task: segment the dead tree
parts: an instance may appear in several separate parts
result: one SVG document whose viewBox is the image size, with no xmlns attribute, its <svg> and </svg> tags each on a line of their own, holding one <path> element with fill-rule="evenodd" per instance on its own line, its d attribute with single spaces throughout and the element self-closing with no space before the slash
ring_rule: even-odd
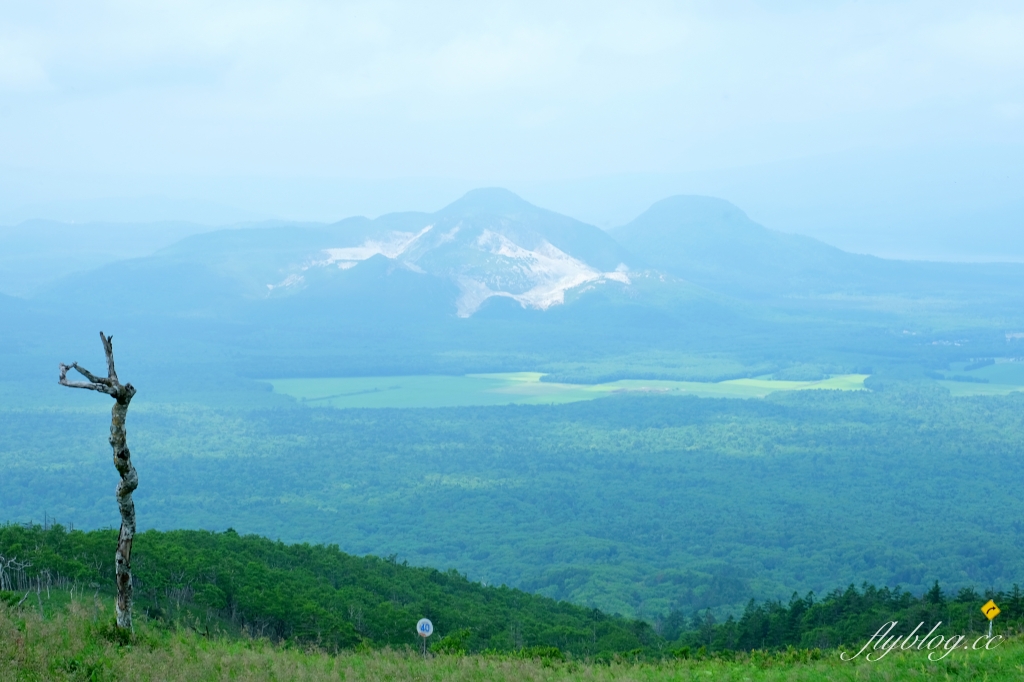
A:
<svg viewBox="0 0 1024 682">
<path fill-rule="evenodd" d="M 116 496 L 121 516 L 121 524 L 115 558 L 115 573 L 117 596 L 115 609 L 117 626 L 128 630 L 132 629 L 132 599 L 133 589 L 130 563 L 133 539 L 136 531 L 135 514 L 132 492 L 138 487 L 137 473 L 130 460 L 130 453 L 126 443 L 125 421 L 129 403 L 137 391 L 130 383 L 122 385 L 119 381 L 115 369 L 112 339 L 99 332 L 107 360 L 108 377 L 97 377 L 74 362 L 70 365 L 60 364 L 59 384 L 70 387 L 93 390 L 108 394 L 114 398 L 109 442 L 113 450 L 113 462 L 121 478 L 116 489 Z M 73 369 L 86 378 L 87 382 L 68 381 L 66 374 L 69 369 Z"/>
<path fill-rule="evenodd" d="M 0 553 L 0 591 L 11 591 L 15 589 L 20 589 L 21 585 L 24 580 L 24 569 L 32 566 L 30 562 L 20 562 L 16 560 L 16 557 L 6 558 Z"/>
</svg>

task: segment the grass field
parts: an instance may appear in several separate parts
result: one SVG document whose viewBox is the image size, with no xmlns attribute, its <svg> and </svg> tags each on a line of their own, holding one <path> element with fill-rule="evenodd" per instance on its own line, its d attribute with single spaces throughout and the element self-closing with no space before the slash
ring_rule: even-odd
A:
<svg viewBox="0 0 1024 682">
<path fill-rule="evenodd" d="M 953 397 L 982 396 L 1001 396 L 1020 391 L 1024 391 L 1024 386 L 992 383 L 971 383 L 960 381 L 938 381 L 940 385 L 948 389 Z"/>
<path fill-rule="evenodd" d="M 703 680 L 767 682 L 797 681 L 950 680 L 1011 680 L 1024 676 L 1024 639 L 1014 636 L 992 651 L 957 651 L 941 661 L 929 661 L 926 651 L 895 651 L 878 662 L 841 661 L 837 651 L 794 651 L 738 653 L 725 657 L 676 659 L 670 654 L 663 660 L 641 661 L 624 658 L 601 663 L 515 654 L 495 655 L 430 655 L 426 658 L 414 650 L 368 649 L 333 654 L 317 650 L 277 645 L 265 640 L 202 633 L 182 622 L 171 625 L 137 616 L 136 633 L 127 641 L 111 628 L 111 600 L 86 594 L 60 608 L 52 608 L 44 590 L 45 617 L 32 605 L 17 610 L 0 602 L 0 681 L 13 680 L 342 680 L 441 680 L 485 682 L 510 680 L 549 681 L 563 680 L 676 682 Z"/>
<path fill-rule="evenodd" d="M 761 398 L 775 391 L 826 389 L 839 390 L 862 390 L 867 374 L 842 375 L 819 381 L 780 381 L 763 378 L 739 379 L 714 383 L 656 380 L 625 380 L 591 385 L 542 382 L 542 373 L 520 372 L 514 373 L 455 376 L 417 376 L 281 379 L 270 381 L 275 391 L 295 398 L 307 404 L 343 408 L 393 408 L 478 406 L 517 404 L 557 404 L 589 400 L 625 393 L 637 393 L 729 398 Z"/>
<path fill-rule="evenodd" d="M 998 358 L 988 361 L 992 363 L 979 367 L 972 367 L 967 363 L 955 363 L 946 375 L 950 380 L 938 382 L 943 386 L 955 397 L 1005 395 L 1017 391 L 1024 391 L 1024 363 L 1017 358 Z"/>
</svg>

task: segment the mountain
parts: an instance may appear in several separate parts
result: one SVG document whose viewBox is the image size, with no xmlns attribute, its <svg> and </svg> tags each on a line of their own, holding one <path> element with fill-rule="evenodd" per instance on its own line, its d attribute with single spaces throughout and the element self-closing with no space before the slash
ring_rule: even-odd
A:
<svg viewBox="0 0 1024 682">
<path fill-rule="evenodd" d="M 166 311 L 211 311 L 241 300 L 255 301 L 303 294 L 321 300 L 331 292 L 344 298 L 348 284 L 389 275 L 396 280 L 388 284 L 396 301 L 403 289 L 411 299 L 421 299 L 423 291 L 437 291 L 449 312 L 463 318 L 473 316 L 490 297 L 510 298 L 524 308 L 544 310 L 563 303 L 568 292 L 590 285 L 610 283 L 630 285 L 630 254 L 599 228 L 535 207 L 503 189 L 475 190 L 437 213 L 393 213 L 374 220 L 354 217 L 332 225 L 282 225 L 225 230 L 190 236 L 148 257 L 117 263 L 62 282 L 48 296 L 87 292 L 90 298 L 101 298 L 101 292 L 115 290 L 120 282 L 132 281 L 132 291 L 125 291 L 117 304 L 149 310 L 155 303 Z M 373 298 L 378 287 L 366 293 Z"/>
<path fill-rule="evenodd" d="M 979 264 L 899 261 L 849 253 L 809 237 L 770 230 L 751 220 L 743 211 L 725 200 L 710 197 L 681 195 L 661 200 L 628 224 L 612 230 L 611 235 L 639 258 L 660 270 L 708 288 L 742 298 L 807 297 L 840 294 L 856 296 L 900 295 L 966 297 L 988 303 L 1009 297 L 1016 305 L 1024 288 L 1024 265 L 1008 263 Z"/>
<path fill-rule="evenodd" d="M 844 272 L 854 266 L 857 257 L 807 237 L 785 234 L 767 229 L 749 219 L 745 213 L 727 201 L 704 196 L 675 196 L 658 202 L 630 223 L 612 231 L 612 235 L 627 248 L 661 270 L 717 290 L 743 294 L 807 291 L 829 275 Z"/>
<path fill-rule="evenodd" d="M 470 318 L 481 312 L 506 318 L 516 310 L 551 311 L 567 305 L 581 313 L 586 306 L 612 304 L 679 314 L 680 304 L 700 298 L 717 309 L 734 308 L 743 300 L 813 314 L 890 306 L 892 298 L 940 298 L 946 308 L 972 313 L 977 304 L 1004 313 L 1024 300 L 1024 265 L 903 262 L 849 253 L 807 237 L 777 232 L 757 224 L 731 203 L 710 197 L 678 196 L 659 201 L 629 224 L 608 232 L 532 205 L 505 189 L 477 189 L 435 213 L 394 213 L 375 218 L 353 217 L 334 224 L 264 223 L 190 235 L 145 257 L 117 261 L 64 279 L 37 298 L 55 303 L 87 305 L 143 315 L 168 315 L 215 319 L 250 319 L 272 314 L 295 315 L 304 310 L 333 311 L 353 319 Z"/>
<path fill-rule="evenodd" d="M 470 317 L 491 297 L 508 297 L 526 308 L 543 310 L 564 303 L 567 292 L 590 283 L 609 282 L 629 283 L 629 254 L 600 229 L 536 207 L 503 189 L 475 190 L 435 214 L 393 214 L 371 221 L 358 219 L 336 225 L 330 245 L 283 270 L 281 280 L 266 285 L 271 294 L 309 287 L 377 257 L 384 257 L 413 272 L 434 276 L 453 283 L 459 289 L 454 304 L 458 317 Z"/>
<path fill-rule="evenodd" d="M 737 301 L 649 268 L 601 229 L 534 206 L 504 189 L 479 189 L 435 213 L 393 213 L 373 219 L 354 217 L 330 225 L 269 223 L 191 235 L 148 256 L 110 263 L 86 273 L 75 273 L 33 297 L 33 305 L 61 312 L 69 328 L 108 329 L 146 348 L 146 366 L 167 373 L 201 362 L 207 375 L 213 366 L 253 376 L 345 375 L 371 373 L 458 373 L 531 369 L 556 356 L 560 361 L 630 352 L 655 344 L 679 350 L 698 344 L 735 345 L 760 321 Z"/>
<path fill-rule="evenodd" d="M 88 271 L 112 262 L 149 255 L 190 235 L 211 230 L 208 226 L 182 222 L 160 222 L 140 224 L 99 222 L 77 224 L 43 220 L 29 220 L 13 226 L 0 226 L 0 292 L 16 295 L 26 295 L 48 285 L 72 272 Z"/>
<path fill-rule="evenodd" d="M 697 357 L 727 355 L 751 370 L 809 362 L 808 376 L 850 371 L 916 357 L 929 367 L 944 367 L 952 358 L 996 356 L 1008 333 L 1024 329 L 1024 265 L 911 263 L 850 254 L 809 238 L 767 230 L 725 201 L 703 197 L 674 197 L 658 203 L 630 224 L 609 232 L 531 205 L 509 191 L 477 189 L 435 213 L 412 212 L 346 219 L 334 224 L 264 223 L 190 235 L 154 253 L 70 275 L 31 298 L 32 306 L 71 329 L 114 329 L 147 350 L 146 366 L 175 372 L 185 361 L 252 377 L 449 373 L 579 368 L 566 376 L 624 376 L 620 364 L 646 376 L 676 376 Z"/>
</svg>

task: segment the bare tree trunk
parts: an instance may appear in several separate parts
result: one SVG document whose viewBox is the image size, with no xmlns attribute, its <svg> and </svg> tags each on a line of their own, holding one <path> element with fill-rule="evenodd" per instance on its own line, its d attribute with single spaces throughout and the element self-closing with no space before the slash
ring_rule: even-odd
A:
<svg viewBox="0 0 1024 682">
<path fill-rule="evenodd" d="M 117 597 L 115 609 L 117 626 L 128 630 L 132 629 L 132 596 L 133 590 L 130 564 L 132 545 L 136 529 L 134 504 L 131 495 L 138 485 L 137 473 L 131 462 L 126 440 L 125 420 L 129 404 L 137 390 L 130 384 L 121 385 L 116 374 L 111 338 L 99 332 L 106 356 L 108 372 L 108 377 L 97 377 L 74 362 L 70 365 L 60 364 L 60 385 L 99 391 L 112 396 L 115 400 L 112 412 L 109 442 L 112 448 L 114 465 L 121 477 L 116 489 L 116 496 L 121 517 L 121 524 L 115 558 L 115 576 L 117 588 Z M 74 369 L 89 382 L 68 382 L 66 374 L 69 369 Z"/>
<path fill-rule="evenodd" d="M 16 587 L 20 589 L 20 583 L 16 578 L 24 578 L 24 569 L 33 565 L 27 562 L 18 562 L 15 557 L 7 559 L 0 553 L 0 591 L 13 591 Z"/>
</svg>

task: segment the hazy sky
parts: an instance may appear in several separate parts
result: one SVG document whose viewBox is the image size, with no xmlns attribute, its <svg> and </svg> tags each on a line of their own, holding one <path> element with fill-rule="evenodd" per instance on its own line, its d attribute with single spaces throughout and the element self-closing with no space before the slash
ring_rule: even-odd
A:
<svg viewBox="0 0 1024 682">
<path fill-rule="evenodd" d="M 176 210 L 210 215 L 325 219 L 406 208 L 433 210 L 472 186 L 502 185 L 601 225 L 627 219 L 654 198 L 677 192 L 717 193 L 774 227 L 822 234 L 885 232 L 875 224 L 888 211 L 968 216 L 997 211 L 1004 237 L 1024 213 L 1018 190 L 1024 183 L 1024 2 L 913 2 L 308 2 L 2 2 L 0 20 L 0 222 L 32 216 L 145 218 Z"/>
</svg>

